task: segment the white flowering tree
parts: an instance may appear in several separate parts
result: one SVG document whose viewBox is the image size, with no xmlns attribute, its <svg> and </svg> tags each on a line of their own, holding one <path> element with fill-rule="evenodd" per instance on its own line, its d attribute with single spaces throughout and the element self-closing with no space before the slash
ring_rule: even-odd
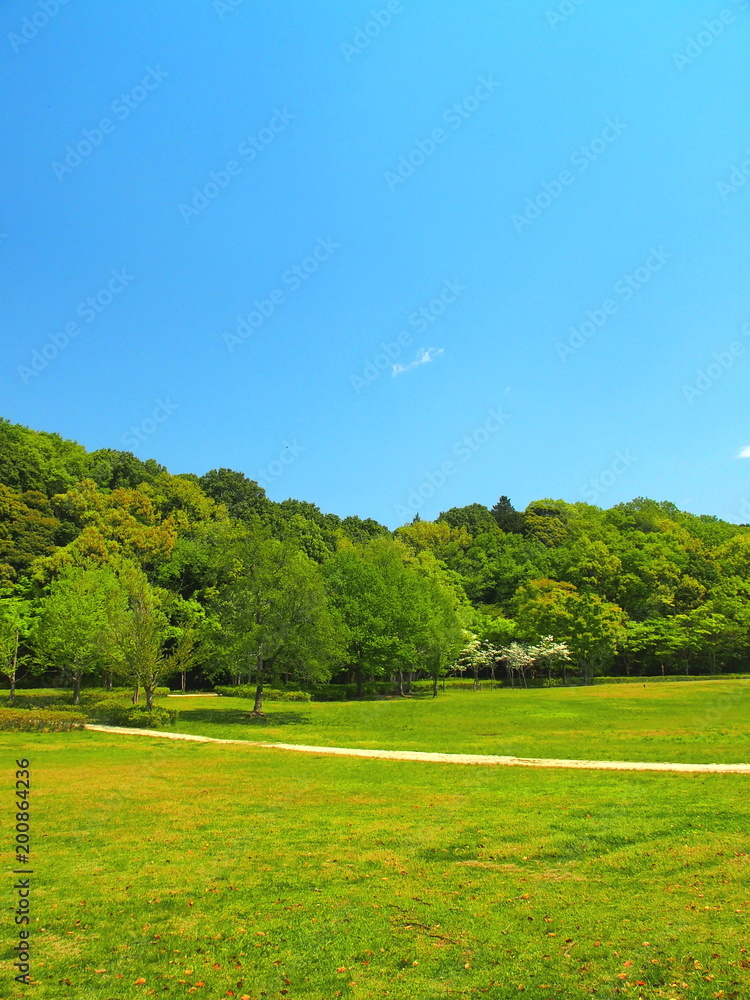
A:
<svg viewBox="0 0 750 1000">
<path fill-rule="evenodd" d="M 543 636 L 539 643 L 528 648 L 527 652 L 532 658 L 536 666 L 547 672 L 549 685 L 552 686 L 552 675 L 561 674 L 566 681 L 566 667 L 571 659 L 569 648 L 565 642 L 559 642 L 552 636 Z"/>
<path fill-rule="evenodd" d="M 522 678 L 524 688 L 528 687 L 527 680 L 527 671 L 534 665 L 534 659 L 527 648 L 518 643 L 513 643 L 499 651 L 500 658 L 505 662 L 506 668 L 511 681 L 511 686 L 515 688 L 515 679 L 517 674 L 519 677 L 519 686 Z"/>
</svg>

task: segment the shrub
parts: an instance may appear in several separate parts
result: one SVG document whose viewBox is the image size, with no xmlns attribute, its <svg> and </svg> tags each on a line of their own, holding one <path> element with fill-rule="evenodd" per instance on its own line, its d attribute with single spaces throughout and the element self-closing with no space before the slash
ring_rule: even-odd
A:
<svg viewBox="0 0 750 1000">
<path fill-rule="evenodd" d="M 83 728 L 87 720 L 83 713 L 71 711 L 56 711 L 41 709 L 22 709 L 0 708 L 0 730 L 22 732 L 60 732 Z"/>
<path fill-rule="evenodd" d="M 263 695 L 264 700 L 271 701 L 296 702 L 309 702 L 311 698 L 310 692 L 266 688 Z M 242 685 L 238 686 L 215 686 L 215 691 L 219 694 L 226 697 L 236 697 L 250 699 L 254 699 L 256 691 L 255 687 L 251 685 Z"/>
<path fill-rule="evenodd" d="M 112 700 L 105 700 L 92 705 L 87 711 L 90 720 L 101 724 L 133 728 L 145 728 L 158 729 L 175 723 L 180 715 L 178 710 L 159 706 L 155 706 L 149 711 L 142 705 L 135 706 Z"/>
</svg>

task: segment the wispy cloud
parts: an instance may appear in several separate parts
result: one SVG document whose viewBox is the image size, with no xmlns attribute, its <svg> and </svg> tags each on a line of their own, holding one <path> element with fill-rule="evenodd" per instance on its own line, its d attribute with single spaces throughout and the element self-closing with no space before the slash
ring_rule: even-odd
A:
<svg viewBox="0 0 750 1000">
<path fill-rule="evenodd" d="M 443 352 L 443 348 L 437 348 L 431 347 L 426 350 L 422 349 L 419 351 L 415 360 L 407 365 L 395 364 L 392 365 L 392 375 L 395 376 L 403 373 L 423 364 L 431 362 Z"/>
<path fill-rule="evenodd" d="M 750 445 L 744 447 L 740 450 L 736 456 L 738 458 L 750 458 Z"/>
</svg>

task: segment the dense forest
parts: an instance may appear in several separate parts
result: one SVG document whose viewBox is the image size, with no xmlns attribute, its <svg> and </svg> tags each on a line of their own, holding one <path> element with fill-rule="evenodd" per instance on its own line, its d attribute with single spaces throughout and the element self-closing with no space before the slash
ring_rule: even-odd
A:
<svg viewBox="0 0 750 1000">
<path fill-rule="evenodd" d="M 750 527 L 679 511 L 673 504 L 639 498 L 608 509 L 544 498 L 517 511 L 505 495 L 490 509 L 479 504 L 443 511 L 434 523 L 416 518 L 393 532 L 373 520 L 324 514 L 314 504 L 297 500 L 271 501 L 258 483 L 229 468 L 174 476 L 154 461 L 111 449 L 88 452 L 79 444 L 2 420 L 0 424 L 0 665 L 12 693 L 17 683 L 69 684 L 77 695 L 82 685 L 126 683 L 144 691 L 148 705 L 158 684 L 206 689 L 219 684 L 254 684 L 259 712 L 268 685 L 313 689 L 328 682 L 355 684 L 360 695 L 373 683 L 389 680 L 403 693 L 414 678 L 438 680 L 448 674 L 507 678 L 513 683 L 592 681 L 597 675 L 708 674 L 745 671 L 750 653 Z"/>
</svg>

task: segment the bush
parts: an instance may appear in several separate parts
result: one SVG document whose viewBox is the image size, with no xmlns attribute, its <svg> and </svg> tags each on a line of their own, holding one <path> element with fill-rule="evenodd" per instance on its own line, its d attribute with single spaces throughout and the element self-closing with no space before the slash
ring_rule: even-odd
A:
<svg viewBox="0 0 750 1000">
<path fill-rule="evenodd" d="M 296 702 L 308 702 L 312 699 L 309 692 L 267 688 L 263 693 L 264 700 L 273 701 Z M 238 686 L 215 686 L 215 691 L 219 694 L 226 697 L 236 697 L 250 699 L 255 699 L 256 687 L 251 685 L 242 685 Z"/>
<path fill-rule="evenodd" d="M 5 731 L 28 732 L 60 732 L 83 728 L 87 720 L 83 713 L 71 711 L 56 711 L 41 709 L 22 709 L 0 708 L 0 730 Z"/>
<path fill-rule="evenodd" d="M 102 724 L 132 728 L 142 728 L 159 729 L 166 725 L 172 725 L 178 720 L 179 710 L 159 706 L 155 706 L 149 711 L 142 705 L 135 706 L 112 700 L 105 700 L 92 705 L 87 711 L 90 720 Z"/>
</svg>

